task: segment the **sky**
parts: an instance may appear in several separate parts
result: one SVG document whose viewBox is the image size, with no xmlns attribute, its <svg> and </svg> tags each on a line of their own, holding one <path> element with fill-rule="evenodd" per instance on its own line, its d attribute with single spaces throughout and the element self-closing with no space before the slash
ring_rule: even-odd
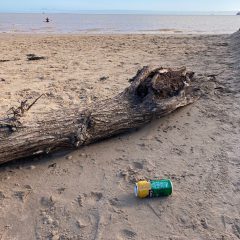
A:
<svg viewBox="0 0 240 240">
<path fill-rule="evenodd" d="M 240 10 L 240 0 L 86 0 L 20 0 L 0 0 L 0 12 L 20 12 L 37 11 L 41 12 L 44 11 L 49 12 L 54 11 L 66 12 L 88 10 L 127 10 L 150 11 L 185 11 L 183 12 L 192 11 L 235 11 Z"/>
</svg>

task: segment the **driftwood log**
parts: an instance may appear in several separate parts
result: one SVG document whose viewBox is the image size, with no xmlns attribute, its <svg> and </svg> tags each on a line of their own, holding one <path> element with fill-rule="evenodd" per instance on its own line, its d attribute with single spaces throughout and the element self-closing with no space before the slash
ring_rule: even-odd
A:
<svg viewBox="0 0 240 240">
<path fill-rule="evenodd" d="M 16 159 L 26 157 L 52 152 L 60 149 L 73 148 L 77 148 L 123 132 L 133 128 L 138 128 L 147 123 L 156 117 L 161 117 L 172 112 L 178 108 L 194 102 L 199 97 L 198 90 L 194 85 L 194 72 L 187 72 L 185 68 L 174 70 L 167 68 L 152 69 L 149 67 L 145 67 L 139 71 L 135 77 L 130 80 L 131 84 L 124 91 L 113 98 L 97 102 L 83 109 L 76 108 L 58 111 L 55 113 L 30 114 L 30 109 L 37 100 L 33 104 L 28 105 L 27 101 L 22 102 L 20 107 L 12 110 L 10 115 L 0 121 L 0 164 L 6 162 Z"/>
</svg>

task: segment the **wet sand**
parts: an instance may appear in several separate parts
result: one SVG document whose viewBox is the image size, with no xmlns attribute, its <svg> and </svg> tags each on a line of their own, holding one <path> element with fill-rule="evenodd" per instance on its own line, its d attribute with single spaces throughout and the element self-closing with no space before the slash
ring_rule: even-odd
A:
<svg viewBox="0 0 240 240">
<path fill-rule="evenodd" d="M 231 36 L 227 35 L 122 35 L 85 36 L 57 35 L 0 35 L 0 114 L 3 116 L 9 108 L 25 98 L 34 99 L 41 94 L 45 94 L 32 109 L 30 114 L 40 114 L 45 111 L 56 111 L 62 107 L 83 106 L 89 103 L 114 96 L 129 85 L 128 80 L 144 65 L 175 67 L 185 66 L 196 73 L 197 77 L 202 79 L 203 96 L 196 103 L 178 110 L 169 116 L 154 121 L 140 130 L 127 133 L 74 151 L 55 154 L 45 157 L 35 157 L 31 159 L 18 161 L 0 166 L 0 239 L 105 239 L 162 239 L 176 240 L 193 239 L 240 239 L 240 103 L 240 82 L 239 78 L 240 60 L 239 50 L 240 33 Z M 134 182 L 141 178 L 164 178 L 172 179 L 174 187 L 173 195 L 167 198 L 139 200 L 135 198 L 133 191 Z M 27 61 L 27 54 L 35 54 L 46 58 L 38 61 Z"/>
</svg>

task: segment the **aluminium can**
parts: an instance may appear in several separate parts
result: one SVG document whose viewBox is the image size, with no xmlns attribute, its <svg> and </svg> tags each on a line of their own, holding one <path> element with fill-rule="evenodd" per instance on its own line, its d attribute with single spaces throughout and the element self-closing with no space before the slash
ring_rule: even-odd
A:
<svg viewBox="0 0 240 240">
<path fill-rule="evenodd" d="M 139 181 L 135 184 L 134 193 L 135 191 L 135 196 L 141 198 L 149 198 L 165 196 L 170 196 L 172 193 L 173 189 L 173 185 L 170 179 L 161 179 L 159 180 L 145 180 Z"/>
</svg>

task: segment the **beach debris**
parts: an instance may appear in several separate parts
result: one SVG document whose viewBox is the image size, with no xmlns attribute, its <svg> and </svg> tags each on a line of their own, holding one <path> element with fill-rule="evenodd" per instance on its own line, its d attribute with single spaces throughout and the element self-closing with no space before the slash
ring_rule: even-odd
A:
<svg viewBox="0 0 240 240">
<path fill-rule="evenodd" d="M 168 196 L 172 194 L 173 185 L 170 179 L 162 179 L 160 180 L 148 180 L 150 181 L 144 180 L 138 181 L 135 185 L 134 192 L 136 197 L 143 198 L 150 198 L 164 196 Z"/>
<path fill-rule="evenodd" d="M 102 77 L 98 80 L 103 81 L 104 81 L 110 78 L 108 76 L 104 76 Z"/>
<path fill-rule="evenodd" d="M 10 109 L 10 117 L 6 118 L 4 122 L 0 122 L 0 153 L 0 163 L 10 161 L 19 158 L 48 153 L 61 149 L 78 148 L 103 139 L 122 133 L 131 129 L 137 129 L 145 124 L 149 123 L 152 119 L 161 117 L 171 113 L 178 108 L 192 103 L 199 99 L 201 92 L 199 86 L 199 81 L 194 77 L 194 73 L 186 71 L 186 68 L 177 69 L 165 68 L 161 67 L 157 68 L 147 66 L 142 68 L 132 80 L 130 86 L 116 96 L 112 98 L 87 104 L 84 109 L 74 107 L 70 108 L 64 106 L 56 111 L 52 111 L 47 114 L 41 115 L 35 114 L 34 117 L 21 119 L 25 112 L 31 108 L 42 95 L 35 100 L 31 105 L 26 100 L 22 101 L 19 107 Z M 23 136 L 28 140 L 23 142 Z M 14 141 L 14 148 L 12 144 Z"/>
<path fill-rule="evenodd" d="M 3 78 L 0 78 L 1 83 L 2 82 L 3 82 L 7 81 Z"/>
<path fill-rule="evenodd" d="M 29 54 L 25 55 L 27 56 L 27 58 L 28 61 L 43 60 L 47 58 L 43 56 L 38 56 L 34 54 Z"/>
<path fill-rule="evenodd" d="M 0 59 L 0 62 L 4 63 L 2 62 L 7 62 L 11 60 L 5 59 Z"/>
</svg>

